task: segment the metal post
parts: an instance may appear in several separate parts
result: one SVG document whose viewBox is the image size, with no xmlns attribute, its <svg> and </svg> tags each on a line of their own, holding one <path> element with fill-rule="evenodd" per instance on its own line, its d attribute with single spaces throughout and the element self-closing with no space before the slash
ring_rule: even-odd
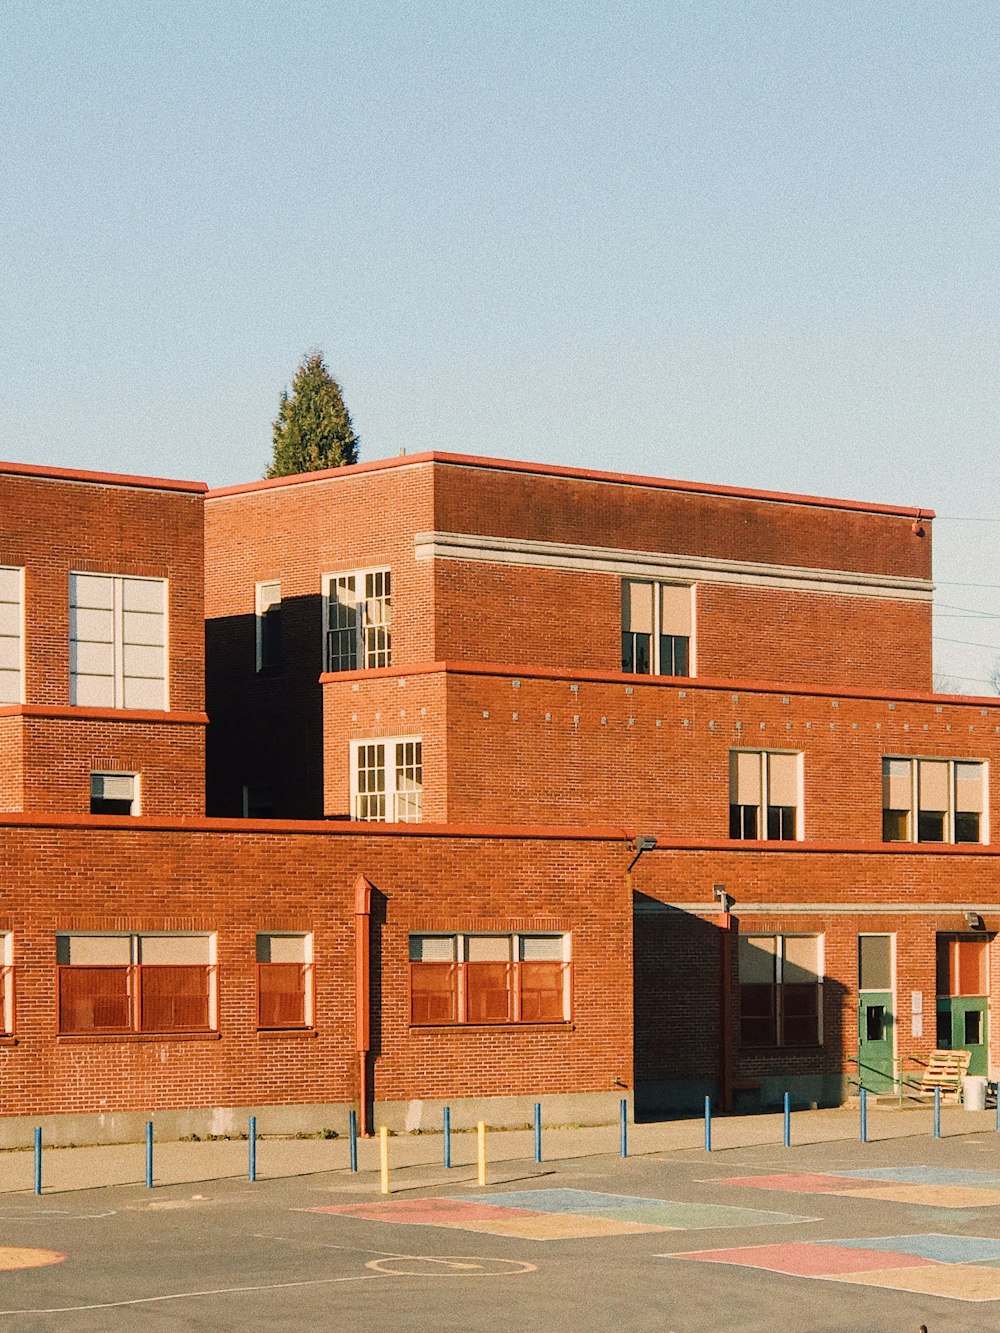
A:
<svg viewBox="0 0 1000 1333">
<path fill-rule="evenodd" d="M 860 1090 L 860 1139 L 861 1143 L 867 1143 L 868 1139 L 867 1128 L 867 1090 L 862 1086 Z"/>
<path fill-rule="evenodd" d="M 358 1172 L 358 1157 L 357 1144 L 358 1136 L 357 1115 L 353 1108 L 349 1113 L 349 1135 L 350 1169 L 352 1173 Z"/>
<path fill-rule="evenodd" d="M 711 1117 L 712 1111 L 710 1095 L 706 1095 L 704 1099 L 704 1146 L 706 1152 L 711 1152 L 712 1148 L 711 1132 Z"/>
<path fill-rule="evenodd" d="M 622 1158 L 626 1158 L 628 1154 L 627 1131 L 627 1099 L 621 1099 L 620 1106 L 620 1154 Z"/>
<path fill-rule="evenodd" d="M 478 1182 L 479 1186 L 485 1186 L 487 1182 L 486 1139 L 486 1129 L 484 1121 L 478 1121 L 477 1126 L 478 1150 Z"/>
<path fill-rule="evenodd" d="M 248 1151 L 249 1155 L 248 1166 L 248 1177 L 250 1182 L 255 1182 L 257 1178 L 256 1152 L 257 1146 L 257 1122 L 255 1116 L 250 1116 L 249 1122 Z"/>
<path fill-rule="evenodd" d="M 42 1190 L 42 1131 L 41 1127 L 36 1127 L 34 1131 L 34 1193 L 41 1196 Z"/>
<path fill-rule="evenodd" d="M 784 1095 L 784 1145 L 786 1148 L 791 1146 L 791 1094 L 787 1090 Z"/>
<path fill-rule="evenodd" d="M 542 1143 L 541 1108 L 541 1104 L 536 1103 L 534 1107 L 534 1159 L 536 1163 L 541 1163 L 542 1159 Z"/>
<path fill-rule="evenodd" d="M 940 1086 L 934 1087 L 934 1105 L 933 1134 L 935 1139 L 940 1139 L 941 1135 L 941 1091 Z"/>
<path fill-rule="evenodd" d="M 451 1126 L 450 1107 L 446 1106 L 443 1111 L 443 1164 L 446 1169 L 450 1169 L 451 1165 Z"/>
<path fill-rule="evenodd" d="M 381 1194 L 390 1194 L 389 1158 L 388 1141 L 388 1129 L 384 1125 L 379 1128 L 380 1146 L 380 1186 Z"/>
<path fill-rule="evenodd" d="M 996 1130 L 1000 1133 L 1000 1082 L 998 1082 L 996 1086 Z"/>
<path fill-rule="evenodd" d="M 153 1122 L 147 1122 L 145 1134 L 145 1156 L 146 1178 L 146 1188 L 153 1188 Z"/>
</svg>

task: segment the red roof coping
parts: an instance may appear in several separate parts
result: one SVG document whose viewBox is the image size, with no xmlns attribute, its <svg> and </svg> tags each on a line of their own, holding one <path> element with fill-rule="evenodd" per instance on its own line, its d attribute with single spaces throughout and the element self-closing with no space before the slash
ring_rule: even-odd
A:
<svg viewBox="0 0 1000 1333">
<path fill-rule="evenodd" d="M 457 661 L 430 661 L 408 665 L 339 672 L 325 672 L 318 677 L 321 685 L 388 678 L 441 674 L 500 676 L 523 679 L 560 680 L 620 684 L 631 687 L 668 687 L 693 692 L 700 689 L 744 693 L 761 693 L 907 703 L 927 703 L 1000 708 L 1000 699 L 995 696 L 951 695 L 928 692 L 889 693 L 826 685 L 722 678 L 657 676 L 610 672 L 605 673 L 575 669 Z"/>
<path fill-rule="evenodd" d="M 203 482 L 83 470 L 13 462 L 0 460 L 0 473 L 34 478 L 149 489 L 165 490 L 204 494 L 208 491 L 207 483 Z"/>
<path fill-rule="evenodd" d="M 0 718 L 14 716 L 82 721 L 103 721 L 119 723 L 183 724 L 208 726 L 209 718 L 206 712 L 176 710 L 172 711 L 145 710 L 68 705 L 0 704 Z"/>
<path fill-rule="evenodd" d="M 206 497 L 212 499 L 293 485 L 353 476 L 368 472 L 426 463 L 517 472 L 555 477 L 744 499 L 749 499 L 881 514 L 929 521 L 935 517 L 933 510 L 857 501 L 652 477 L 639 475 L 432 451 L 335 468 L 211 489 Z"/>
</svg>

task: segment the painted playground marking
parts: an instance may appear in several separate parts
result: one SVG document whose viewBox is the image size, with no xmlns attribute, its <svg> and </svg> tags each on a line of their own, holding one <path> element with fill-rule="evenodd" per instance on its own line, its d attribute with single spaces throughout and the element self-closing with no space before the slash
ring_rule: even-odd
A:
<svg viewBox="0 0 1000 1333">
<path fill-rule="evenodd" d="M 787 1275 L 884 1288 L 965 1301 L 980 1302 L 1000 1300 L 1000 1239 L 939 1234 L 919 1234 L 768 1245 L 667 1254 L 655 1256 L 745 1267 Z"/>
<path fill-rule="evenodd" d="M 652 1233 L 678 1230 L 794 1224 L 816 1219 L 785 1213 L 709 1204 L 687 1203 L 568 1189 L 540 1189 L 482 1196 L 472 1200 L 465 1198 L 407 1198 L 352 1205 L 317 1206 L 304 1211 L 406 1225 L 432 1226 L 533 1240 L 552 1240 Z"/>
<path fill-rule="evenodd" d="M 490 1259 L 417 1256 L 370 1260 L 365 1266 L 379 1273 L 395 1276 L 446 1277 L 483 1277 L 519 1275 L 537 1271 L 536 1265 L 524 1261 L 490 1258 Z"/>
<path fill-rule="evenodd" d="M 67 1258 L 64 1254 L 45 1249 L 18 1247 L 0 1247 L 0 1271 L 9 1271 L 42 1267 L 60 1263 Z"/>
<path fill-rule="evenodd" d="M 716 1183 L 760 1189 L 813 1194 L 827 1194 L 950 1209 L 964 1209 L 1000 1206 L 1000 1174 L 948 1168 L 915 1166 L 815 1173 L 794 1173 L 721 1178 Z"/>
</svg>

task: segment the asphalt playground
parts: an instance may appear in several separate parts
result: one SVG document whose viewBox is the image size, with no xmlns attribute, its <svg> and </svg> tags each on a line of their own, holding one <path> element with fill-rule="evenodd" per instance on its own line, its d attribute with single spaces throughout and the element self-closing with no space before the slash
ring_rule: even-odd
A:
<svg viewBox="0 0 1000 1333">
<path fill-rule="evenodd" d="M 865 1144 L 844 1140 L 795 1145 L 749 1143 L 707 1153 L 692 1146 L 622 1158 L 611 1151 L 547 1161 L 495 1161 L 483 1188 L 471 1163 L 446 1170 L 423 1159 L 393 1172 L 391 1195 L 381 1195 L 377 1170 L 313 1170 L 250 1182 L 238 1173 L 145 1187 L 141 1183 L 49 1190 L 39 1197 L 19 1188 L 0 1192 L 0 1330 L 358 1329 L 569 1330 L 626 1328 L 671 1333 L 753 1331 L 907 1333 L 1000 1330 L 1000 1133 L 985 1131 L 887 1138 Z"/>
</svg>

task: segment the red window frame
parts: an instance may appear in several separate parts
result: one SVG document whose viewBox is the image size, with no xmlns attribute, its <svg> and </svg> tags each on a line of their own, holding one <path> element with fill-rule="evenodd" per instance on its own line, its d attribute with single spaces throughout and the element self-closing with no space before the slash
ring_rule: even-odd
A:
<svg viewBox="0 0 1000 1333">
<path fill-rule="evenodd" d="M 468 961 L 437 962 L 410 961 L 410 1026 L 483 1026 L 487 1025 L 522 1026 L 547 1023 L 567 1023 L 572 1012 L 573 992 L 573 971 L 571 961 L 529 961 L 514 960 L 491 962 Z"/>
<path fill-rule="evenodd" d="M 57 1032 L 62 1035 L 198 1032 L 215 1030 L 212 1020 L 212 1003 L 217 969 L 215 964 L 145 964 L 115 965 L 57 964 Z M 105 1021 L 82 1023 L 68 1011 L 72 1005 L 83 1011 L 90 1005 L 92 1020 L 99 1012 Z M 86 987 L 85 977 L 95 980 L 98 973 L 109 983 L 114 979 L 120 984 Z M 182 986 L 158 992 L 158 987 L 171 976 Z"/>
<path fill-rule="evenodd" d="M 296 1030 L 307 1029 L 312 1025 L 309 1010 L 313 984 L 313 964 L 298 962 L 269 962 L 257 964 L 257 1030 Z M 281 981 L 285 981 L 284 987 L 270 984 Z M 291 987 L 287 982 L 295 982 Z"/>
</svg>

